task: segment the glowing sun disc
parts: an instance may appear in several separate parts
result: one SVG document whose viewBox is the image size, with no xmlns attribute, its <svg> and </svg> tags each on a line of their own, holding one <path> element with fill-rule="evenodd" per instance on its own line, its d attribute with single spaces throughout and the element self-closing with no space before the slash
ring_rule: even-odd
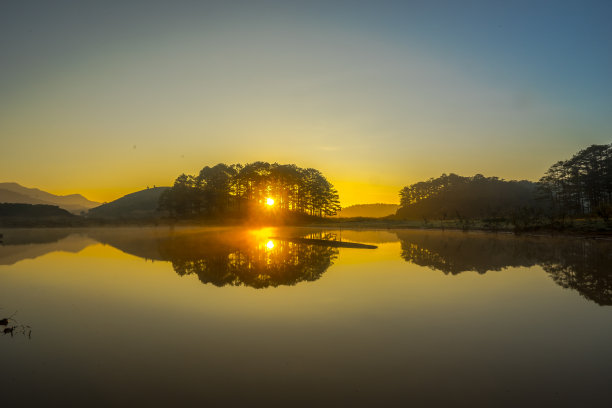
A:
<svg viewBox="0 0 612 408">
<path fill-rule="evenodd" d="M 268 198 L 266 199 L 266 203 L 269 207 L 270 206 L 274 205 L 275 201 L 273 198 Z"/>
<path fill-rule="evenodd" d="M 269 240 L 271 241 L 269 241 L 266 243 L 266 247 L 269 249 L 273 249 L 274 248 L 274 244 L 273 241 Z"/>
</svg>

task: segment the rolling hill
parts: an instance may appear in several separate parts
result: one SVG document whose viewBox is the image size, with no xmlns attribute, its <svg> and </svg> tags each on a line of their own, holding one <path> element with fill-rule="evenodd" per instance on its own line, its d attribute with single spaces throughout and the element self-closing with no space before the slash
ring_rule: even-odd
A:
<svg viewBox="0 0 612 408">
<path fill-rule="evenodd" d="M 399 208 L 399 205 L 393 204 L 389 204 L 378 203 L 374 204 L 360 204 L 349 206 L 345 208 L 338 212 L 337 217 L 344 217 L 348 218 L 355 217 L 367 217 L 376 218 L 385 217 L 390 215 L 394 215 Z"/>
<path fill-rule="evenodd" d="M 109 219 L 146 218 L 155 215 L 158 205 L 160 195 L 170 187 L 153 187 L 126 195 L 116 200 L 91 209 L 86 215 L 90 218 Z"/>
</svg>

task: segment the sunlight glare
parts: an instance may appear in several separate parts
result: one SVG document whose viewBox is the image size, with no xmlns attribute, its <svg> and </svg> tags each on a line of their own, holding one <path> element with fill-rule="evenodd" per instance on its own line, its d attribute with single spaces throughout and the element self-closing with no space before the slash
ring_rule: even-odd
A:
<svg viewBox="0 0 612 408">
<path fill-rule="evenodd" d="M 274 244 L 272 240 L 271 240 L 267 242 L 266 245 L 267 249 L 272 249 L 274 248 Z"/>
<path fill-rule="evenodd" d="M 273 198 L 268 198 L 266 199 L 266 203 L 269 207 L 270 206 L 274 205 L 275 201 Z"/>
</svg>

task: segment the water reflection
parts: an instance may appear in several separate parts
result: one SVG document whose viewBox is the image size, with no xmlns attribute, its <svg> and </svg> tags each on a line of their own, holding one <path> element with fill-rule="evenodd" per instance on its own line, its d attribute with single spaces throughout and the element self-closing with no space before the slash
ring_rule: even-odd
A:
<svg viewBox="0 0 612 408">
<path fill-rule="evenodd" d="M 196 275 L 202 283 L 218 286 L 247 286 L 255 288 L 264 288 L 285 285 L 294 285 L 300 282 L 317 280 L 332 265 L 338 254 L 338 249 L 336 248 L 270 239 L 271 231 L 266 229 L 252 231 L 229 229 L 219 229 L 207 231 L 187 231 L 167 233 L 129 234 L 119 234 L 103 230 L 93 231 L 89 234 L 100 242 L 111 245 L 127 253 L 153 260 L 170 261 L 178 276 Z M 323 232 L 310 232 L 301 236 L 308 238 L 327 238 Z"/>
<path fill-rule="evenodd" d="M 468 271 L 474 271 L 482 274 L 488 271 L 497 271 L 510 267 L 530 267 L 539 264 L 556 283 L 563 287 L 576 290 L 584 297 L 601 305 L 612 305 L 612 242 L 603 240 L 541 237 L 519 237 L 502 234 L 468 234 L 457 232 L 438 232 L 402 231 L 397 233 L 401 246 L 401 256 L 406 261 L 453 275 Z"/>
<path fill-rule="evenodd" d="M 365 231 L 327 231 L 298 229 L 249 231 L 238 228 L 223 228 L 211 229 L 104 228 L 85 230 L 55 229 L 37 230 L 4 230 L 4 242 L 0 247 L 0 265 L 11 265 L 24 259 L 32 259 L 51 252 L 61 251 L 78 252 L 90 245 L 102 243 L 147 260 L 170 262 L 179 276 L 196 275 L 202 283 L 218 286 L 244 286 L 264 288 L 318 280 L 338 257 L 339 248 L 314 245 L 299 239 L 287 240 L 269 238 L 275 236 L 323 239 L 333 237 L 347 241 L 375 243 L 390 243 L 399 241 L 401 259 L 451 275 L 472 271 L 482 274 L 512 267 L 530 267 L 538 265 L 560 286 L 578 291 L 584 297 L 601 305 L 612 305 L 612 242 L 603 240 L 541 237 L 519 237 L 508 234 L 500 234 L 405 230 L 395 232 Z M 369 256 L 379 257 L 374 249 Z"/>
<path fill-rule="evenodd" d="M 62 251 L 76 253 L 95 243 L 95 241 L 85 236 L 82 231 L 65 228 L 49 228 L 47 229 L 7 229 L 2 231 L 3 238 L 0 244 L 0 265 L 12 265 L 25 259 L 34 259 L 51 252 Z"/>
<path fill-rule="evenodd" d="M 55 243 L 63 239 L 76 232 L 77 230 L 69 228 L 48 228 L 44 229 L 34 228 L 30 229 L 26 228 L 18 228 L 14 229 L 5 229 L 1 231 L 1 235 L 0 244 L 5 246 L 10 245 L 41 244 Z"/>
<path fill-rule="evenodd" d="M 542 267 L 556 283 L 565 288 L 570 288 L 576 290 L 584 297 L 601 305 L 612 305 L 612 247 L 609 242 L 601 242 L 589 240 L 576 242 L 572 245 L 563 245 L 552 247 L 553 255 L 542 262 Z"/>
<path fill-rule="evenodd" d="M 299 282 L 317 280 L 332 264 L 338 253 L 338 249 L 299 243 L 262 239 L 254 234 L 199 234 L 195 235 L 179 235 L 160 241 L 159 251 L 163 258 L 171 261 L 174 269 L 180 276 L 195 274 L 202 283 L 210 283 L 216 286 L 238 286 L 243 285 L 255 288 L 275 287 L 281 285 L 294 285 Z"/>
</svg>

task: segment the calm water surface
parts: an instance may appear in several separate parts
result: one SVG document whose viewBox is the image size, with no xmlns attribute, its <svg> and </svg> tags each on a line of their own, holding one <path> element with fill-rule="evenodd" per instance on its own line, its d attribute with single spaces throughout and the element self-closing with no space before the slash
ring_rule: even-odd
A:
<svg viewBox="0 0 612 408">
<path fill-rule="evenodd" d="M 303 229 L 125 229 L 5 230 L 0 253 L 0 318 L 13 315 L 17 323 L 32 329 L 0 337 L 0 380 L 3 405 L 132 406 L 314 406 L 450 406 L 608 406 L 612 394 L 612 245 L 611 241 L 433 231 L 326 231 Z M 277 239 L 271 237 L 333 238 L 376 245 L 377 249 L 338 248 Z"/>
</svg>

